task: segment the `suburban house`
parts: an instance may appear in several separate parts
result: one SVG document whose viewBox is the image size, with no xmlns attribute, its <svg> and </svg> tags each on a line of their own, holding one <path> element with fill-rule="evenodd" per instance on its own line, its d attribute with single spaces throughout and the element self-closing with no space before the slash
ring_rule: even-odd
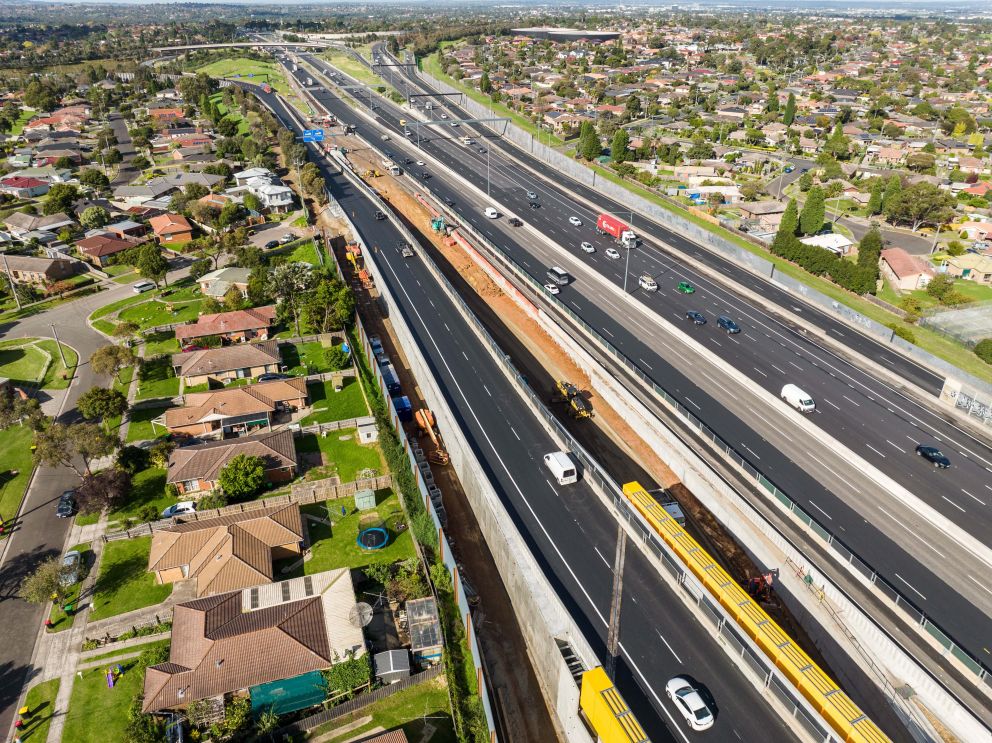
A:
<svg viewBox="0 0 992 743">
<path fill-rule="evenodd" d="M 349 612 L 357 601 L 349 569 L 339 569 L 189 601 L 175 605 L 169 661 L 146 668 L 142 709 L 146 713 L 182 707 L 196 700 L 209 699 L 220 709 L 229 694 L 265 692 L 267 683 L 292 679 L 319 685 L 319 671 L 349 657 L 365 653 L 363 630 L 349 621 Z"/>
<path fill-rule="evenodd" d="M 31 232 L 45 231 L 55 233 L 66 227 L 72 227 L 76 224 L 69 216 L 61 212 L 55 214 L 37 216 L 19 212 L 15 212 L 4 218 L 4 224 L 14 237 L 22 239 Z"/>
<path fill-rule="evenodd" d="M 817 235 L 801 238 L 799 241 L 807 245 L 818 247 L 828 250 L 839 256 L 847 255 L 851 250 L 855 243 L 846 236 L 839 233 L 829 233 L 827 234 Z"/>
<path fill-rule="evenodd" d="M 924 288 L 934 276 L 936 272 L 929 263 L 908 253 L 902 248 L 895 247 L 883 249 L 880 254 L 879 263 L 880 272 L 893 288 L 899 291 L 910 291 Z"/>
<path fill-rule="evenodd" d="M 949 256 L 944 260 L 943 265 L 948 275 L 983 284 L 992 284 L 992 256 L 969 253 L 959 256 Z"/>
<path fill-rule="evenodd" d="M 48 182 L 40 179 L 30 177 L 18 176 L 13 176 L 0 179 L 0 192 L 22 199 L 32 198 L 46 194 L 49 190 L 50 186 Z"/>
<path fill-rule="evenodd" d="M 300 409 L 308 405 L 308 397 L 306 379 L 300 377 L 282 380 L 275 380 L 247 386 L 197 393 L 186 393 L 183 407 L 167 409 L 155 423 L 161 423 L 174 435 L 185 435 L 203 438 L 250 434 L 259 430 L 270 429 L 277 414 Z"/>
<path fill-rule="evenodd" d="M 187 386 L 193 386 L 209 382 L 211 380 L 225 382 L 236 379 L 254 378 L 264 373 L 278 372 L 281 359 L 277 342 L 272 340 L 254 344 L 239 344 L 217 348 L 197 350 L 172 355 L 172 363 L 177 376 L 183 377 Z"/>
<path fill-rule="evenodd" d="M 233 175 L 236 184 L 235 188 L 227 190 L 228 194 L 241 194 L 249 192 L 256 196 L 265 208 L 272 211 L 281 212 L 289 210 L 293 204 L 293 190 L 283 184 L 276 174 L 264 168 L 255 167 L 245 170 Z"/>
<path fill-rule="evenodd" d="M 113 256 L 136 245 L 135 241 L 127 240 L 105 232 L 87 237 L 76 241 L 76 247 L 85 260 L 98 267 L 104 267 L 109 265 Z"/>
<path fill-rule="evenodd" d="M 185 217 L 179 214 L 167 213 L 150 218 L 149 223 L 156 237 L 162 245 L 182 245 L 193 239 L 193 227 Z"/>
<path fill-rule="evenodd" d="M 745 219 L 754 223 L 759 227 L 769 231 L 777 230 L 787 205 L 779 201 L 764 201 L 762 202 L 746 202 L 738 204 L 738 208 Z"/>
<path fill-rule="evenodd" d="M 243 297 L 247 297 L 248 282 L 251 273 L 250 269 L 237 267 L 226 267 L 211 272 L 201 277 L 198 281 L 202 293 L 221 300 L 231 288 L 237 289 Z"/>
<path fill-rule="evenodd" d="M 202 315 L 195 322 L 175 327 L 175 335 L 182 348 L 195 344 L 196 339 L 212 337 L 219 337 L 224 344 L 240 343 L 255 340 L 267 340 L 276 317 L 276 305 L 270 305 L 265 307 Z"/>
<path fill-rule="evenodd" d="M 297 463 L 292 431 L 285 429 L 275 432 L 267 432 L 233 439 L 213 441 L 193 446 L 178 448 L 170 454 L 167 472 L 167 482 L 176 485 L 180 495 L 206 494 L 217 487 L 220 471 L 234 457 L 241 454 L 260 457 L 264 463 L 266 479 L 271 483 L 285 482 L 295 478 Z"/>
<path fill-rule="evenodd" d="M 273 581 L 272 561 L 301 555 L 304 532 L 298 504 L 288 504 L 179 523 L 154 533 L 149 558 L 149 569 L 159 584 L 171 583 L 187 579 L 196 579 L 196 595 L 202 597 Z"/>
<path fill-rule="evenodd" d="M 132 238 L 139 239 L 143 237 L 147 234 L 148 229 L 145 224 L 127 219 L 126 219 L 106 225 L 103 229 L 122 238 Z"/>
<path fill-rule="evenodd" d="M 13 282 L 19 284 L 29 284 L 43 287 L 49 283 L 65 279 L 73 275 L 75 271 L 72 261 L 68 260 L 17 255 L 6 255 L 3 260 L 3 266 Z"/>
</svg>

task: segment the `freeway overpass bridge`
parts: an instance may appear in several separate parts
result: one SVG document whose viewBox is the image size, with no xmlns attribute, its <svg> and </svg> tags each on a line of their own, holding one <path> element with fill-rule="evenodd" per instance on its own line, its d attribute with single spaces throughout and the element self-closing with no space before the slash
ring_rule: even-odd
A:
<svg viewBox="0 0 992 743">
<path fill-rule="evenodd" d="M 203 49 L 283 47 L 318 48 L 323 48 L 337 45 L 332 42 L 323 40 L 312 40 L 303 42 L 292 42 L 280 41 L 276 42 L 260 41 L 220 43 L 197 44 L 153 47 L 152 52 L 163 53 Z"/>
</svg>

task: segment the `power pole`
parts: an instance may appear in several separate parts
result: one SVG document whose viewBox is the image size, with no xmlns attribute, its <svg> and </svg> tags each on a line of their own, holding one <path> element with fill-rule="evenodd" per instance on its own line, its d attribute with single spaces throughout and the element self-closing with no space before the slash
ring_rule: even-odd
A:
<svg viewBox="0 0 992 743">
<path fill-rule="evenodd" d="M 4 266 L 4 271 L 6 273 L 11 292 L 15 300 L 18 310 L 22 309 L 20 301 L 17 295 L 15 282 L 14 282 L 7 263 L 6 253 L 0 253 L 0 257 L 2 257 Z"/>
<path fill-rule="evenodd" d="M 63 349 L 57 333 L 55 324 L 50 324 L 51 329 L 59 351 L 63 366 L 63 368 L 67 369 L 66 359 L 65 358 Z"/>
<path fill-rule="evenodd" d="M 615 558 L 611 601 L 607 643 L 607 656 L 605 666 L 605 670 L 610 679 L 615 681 L 615 674 L 616 660 L 619 654 L 619 641 L 620 615 L 622 599 L 622 586 L 625 557 L 626 533 L 622 525 L 618 525 L 618 534 Z"/>
</svg>

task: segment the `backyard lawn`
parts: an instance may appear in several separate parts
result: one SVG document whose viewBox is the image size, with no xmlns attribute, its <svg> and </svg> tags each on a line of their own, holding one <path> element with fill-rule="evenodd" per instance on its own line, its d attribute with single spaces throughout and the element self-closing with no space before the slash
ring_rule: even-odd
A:
<svg viewBox="0 0 992 743">
<path fill-rule="evenodd" d="M 148 356 L 177 353 L 181 350 L 174 331 L 161 331 L 144 335 L 145 353 Z"/>
<path fill-rule="evenodd" d="M 0 516 L 5 520 L 13 519 L 19 510 L 33 466 L 31 447 L 33 436 L 32 430 L 26 426 L 15 425 L 0 431 L 0 450 L 3 454 L 0 470 Z"/>
<path fill-rule="evenodd" d="M 172 593 L 172 584 L 156 585 L 154 575 L 147 570 L 151 543 L 151 536 L 109 542 L 105 547 L 100 569 L 94 588 L 93 609 L 89 616 L 91 622 L 160 603 Z M 121 739 L 110 736 L 102 740 Z M 71 740 L 68 736 L 62 740 Z"/>
<path fill-rule="evenodd" d="M 136 399 L 141 400 L 157 398 L 172 398 L 178 396 L 180 389 L 180 380 L 176 377 L 168 354 L 157 357 L 146 359 L 139 369 L 139 379 Z"/>
<path fill-rule="evenodd" d="M 306 474 L 307 479 L 318 479 L 337 474 L 343 483 L 353 481 L 361 470 L 374 469 L 377 475 L 386 472 L 378 445 L 364 445 L 357 442 L 355 428 L 331 431 L 324 436 L 306 434 L 298 438 L 296 444 L 297 451 L 303 453 L 321 453 L 323 465 L 313 464 Z"/>
<path fill-rule="evenodd" d="M 349 420 L 354 418 L 368 415 L 368 408 L 361 387 L 356 378 L 346 377 L 343 381 L 343 389 L 339 392 L 335 392 L 333 384 L 329 381 L 309 383 L 308 388 L 314 411 L 300 421 L 302 425 L 310 425 L 316 423 L 325 423 L 341 420 Z"/>
<path fill-rule="evenodd" d="M 320 267 L 321 263 L 317 253 L 317 248 L 313 239 L 311 238 L 299 242 L 291 252 L 277 254 L 279 258 L 283 258 L 288 262 L 301 262 Z"/>
<path fill-rule="evenodd" d="M 282 361 L 287 368 L 285 373 L 296 376 L 303 376 L 309 373 L 317 373 L 329 371 L 324 355 L 325 348 L 320 341 L 310 341 L 302 343 L 288 343 L 280 345 L 280 350 Z"/>
<path fill-rule="evenodd" d="M 154 439 L 165 436 L 168 431 L 161 427 L 153 428 L 151 421 L 164 413 L 171 406 L 136 408 L 129 412 L 130 420 L 125 443 Z"/>
<path fill-rule="evenodd" d="M 163 468 L 150 467 L 135 474 L 132 480 L 131 497 L 126 505 L 108 514 L 108 521 L 119 523 L 129 518 L 136 519 L 139 511 L 148 506 L 153 507 L 157 519 L 166 507 L 175 503 L 176 499 L 170 496 L 165 492 L 166 478 L 166 472 Z"/>
<path fill-rule="evenodd" d="M 26 696 L 25 705 L 29 709 L 29 713 L 23 718 L 25 725 L 19 730 L 19 740 L 24 741 L 32 741 L 36 743 L 46 743 L 50 722 L 54 715 L 54 705 L 60 685 L 60 679 L 56 678 L 37 684 L 30 688 Z"/>
<path fill-rule="evenodd" d="M 451 715 L 447 688 L 442 678 L 435 678 L 396 693 L 349 715 L 341 717 L 310 732 L 310 737 L 319 737 L 325 743 L 340 743 L 377 730 L 402 728 L 408 740 L 413 741 L 429 740 L 433 743 L 453 743 L 457 740 Z M 357 727 L 348 727 L 353 722 L 370 715 L 372 720 Z M 335 736 L 334 730 L 342 731 Z"/>
<path fill-rule="evenodd" d="M 79 573 L 79 581 L 73 585 L 65 603 L 67 606 L 72 605 L 78 609 L 78 603 L 79 591 L 90 567 L 92 567 L 94 559 L 94 554 L 90 548 L 91 544 L 87 542 L 70 548 L 80 552 L 82 564 Z M 60 605 L 55 604 L 51 607 L 49 618 L 52 624 L 48 632 L 60 632 L 73 626 L 75 613 L 67 614 Z"/>
</svg>

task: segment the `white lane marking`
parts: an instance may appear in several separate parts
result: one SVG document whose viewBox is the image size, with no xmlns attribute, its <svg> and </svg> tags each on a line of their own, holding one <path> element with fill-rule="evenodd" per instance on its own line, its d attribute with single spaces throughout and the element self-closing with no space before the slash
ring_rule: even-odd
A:
<svg viewBox="0 0 992 743">
<path fill-rule="evenodd" d="M 981 582 L 969 574 L 968 573 L 967 577 L 988 593 L 992 594 L 992 590 L 986 585 Z"/>
<path fill-rule="evenodd" d="M 882 457 L 884 458 L 887 456 L 869 444 L 867 444 L 867 447 L 878 454 Z"/>
<path fill-rule="evenodd" d="M 513 434 L 517 439 L 519 442 L 521 439 L 520 437 L 512 426 L 510 426 L 510 429 Z"/>
<path fill-rule="evenodd" d="M 488 388 L 487 385 L 483 384 L 483 388 L 484 388 L 488 396 L 492 397 L 492 393 L 491 392 Z"/>
<path fill-rule="evenodd" d="M 936 548 L 926 539 L 920 536 L 918 529 L 912 528 L 896 517 L 881 506 L 877 506 L 878 510 L 883 512 L 887 516 L 895 523 L 903 528 L 907 532 L 926 546 L 942 558 L 946 560 L 946 555 Z"/>
<path fill-rule="evenodd" d="M 711 338 L 710 340 L 716 345 L 719 347 L 722 347 L 722 344 L 721 344 L 717 341 L 715 339 Z"/>
<path fill-rule="evenodd" d="M 894 573 L 895 576 L 916 593 L 924 600 L 927 600 L 925 595 L 918 591 L 915 587 L 903 578 L 898 573 Z"/>
<path fill-rule="evenodd" d="M 747 451 L 748 451 L 756 458 L 760 460 L 760 456 L 755 453 L 750 447 L 743 443 L 742 444 Z"/>
<path fill-rule="evenodd" d="M 985 501 L 983 501 L 966 490 L 962 488 L 961 491 L 968 496 L 976 501 L 982 505 L 987 505 Z"/>
<path fill-rule="evenodd" d="M 940 497 L 965 514 L 966 510 L 950 499 L 943 495 Z"/>
<path fill-rule="evenodd" d="M 756 367 L 752 367 L 753 369 L 764 377 L 767 378 L 767 374 L 766 374 Z"/>
<path fill-rule="evenodd" d="M 905 454 L 907 452 L 886 438 L 886 443 L 890 444 L 892 447 Z"/>
<path fill-rule="evenodd" d="M 843 398 L 847 400 L 854 405 L 858 407 L 860 407 L 859 403 L 853 400 L 846 395 L 842 395 Z"/>
<path fill-rule="evenodd" d="M 829 400 L 825 398 L 821 398 L 822 400 L 833 407 L 838 410 L 840 410 L 840 407 Z"/>
<path fill-rule="evenodd" d="M 781 374 L 786 374 L 786 372 L 775 364 L 771 364 L 772 367 Z"/>
<path fill-rule="evenodd" d="M 451 331 L 449 327 L 448 327 L 447 323 L 443 323 L 445 328 L 449 333 L 450 335 Z"/>
<path fill-rule="evenodd" d="M 641 358 L 639 358 L 640 363 L 642 364 L 649 369 L 653 370 L 653 367 Z"/>
<path fill-rule="evenodd" d="M 820 512 L 829 519 L 833 521 L 833 517 L 831 516 L 814 502 L 810 500 L 809 503 Z"/>
<path fill-rule="evenodd" d="M 607 568 L 613 570 L 610 564 L 598 549 L 598 547 L 594 546 L 594 549 L 596 553 L 604 563 L 607 567 Z"/>
<path fill-rule="evenodd" d="M 574 300 L 570 300 L 572 304 L 576 309 L 581 311 L 580 305 L 576 302 Z"/>
<path fill-rule="evenodd" d="M 465 352 L 463 350 L 462 354 L 466 361 L 470 360 L 469 359 L 469 358 Z"/>
<path fill-rule="evenodd" d="M 797 364 L 796 364 L 790 360 L 788 363 L 798 370 L 803 371 L 803 368 Z"/>
<path fill-rule="evenodd" d="M 615 338 L 615 337 L 608 329 L 604 327 L 603 330 L 606 334 L 608 334 L 611 338 Z"/>
<path fill-rule="evenodd" d="M 700 406 L 697 405 L 694 401 L 687 397 L 686 396 L 685 400 L 698 409 L 699 410 L 701 410 Z"/>
<path fill-rule="evenodd" d="M 676 659 L 680 665 L 682 663 L 681 658 L 676 654 L 674 650 L 657 628 L 656 632 L 661 640 Z"/>
</svg>

